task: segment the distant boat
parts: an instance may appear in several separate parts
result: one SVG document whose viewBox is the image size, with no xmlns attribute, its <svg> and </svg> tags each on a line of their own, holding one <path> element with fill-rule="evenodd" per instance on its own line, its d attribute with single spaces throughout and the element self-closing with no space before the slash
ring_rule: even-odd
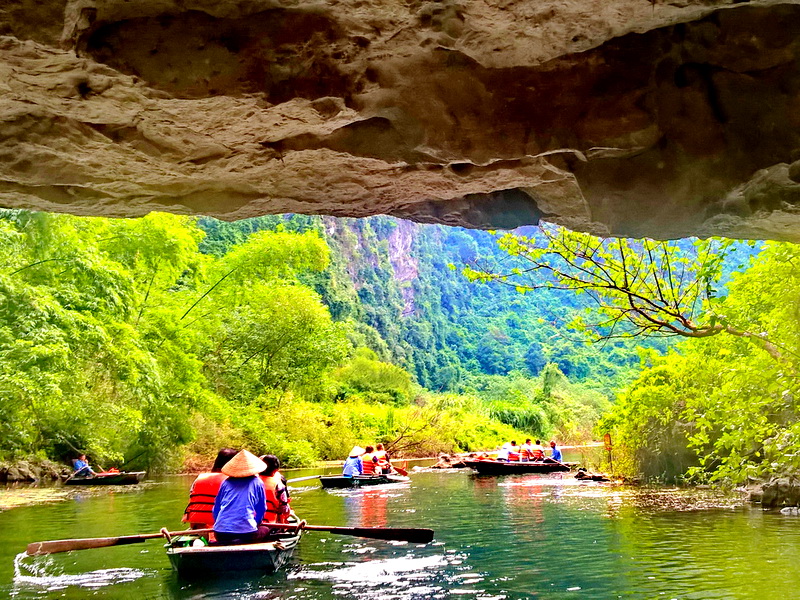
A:
<svg viewBox="0 0 800 600">
<path fill-rule="evenodd" d="M 410 481 L 410 477 L 398 475 L 365 475 L 349 477 L 341 476 L 323 476 L 319 478 L 323 488 L 347 488 L 369 486 L 392 483 L 398 483 Z"/>
<path fill-rule="evenodd" d="M 301 537 L 302 530 L 278 536 L 269 541 L 259 543 L 236 545 L 192 545 L 200 538 L 196 536 L 182 536 L 174 538 L 165 546 L 167 555 L 174 570 L 185 576 L 218 576 L 222 573 L 249 571 L 265 573 L 273 573 L 282 567 L 291 556 Z"/>
<path fill-rule="evenodd" d="M 144 470 L 139 472 L 101 472 L 94 475 L 72 477 L 64 481 L 64 485 L 81 485 L 85 486 L 104 485 L 129 485 L 138 484 L 144 477 L 146 473 Z"/>
<path fill-rule="evenodd" d="M 465 464 L 469 467 L 475 470 L 480 474 L 493 475 L 521 474 L 530 473 L 542 473 L 563 472 L 570 471 L 571 464 L 556 462 L 508 462 L 492 460 L 464 460 Z"/>
</svg>

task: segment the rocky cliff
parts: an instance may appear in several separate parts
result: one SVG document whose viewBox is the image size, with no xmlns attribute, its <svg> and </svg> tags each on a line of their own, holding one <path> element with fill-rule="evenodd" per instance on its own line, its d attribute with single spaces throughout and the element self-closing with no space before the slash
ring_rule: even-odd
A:
<svg viewBox="0 0 800 600">
<path fill-rule="evenodd" d="M 680 0 L 4 0 L 0 14 L 0 205 L 98 215 L 133 216 L 156 210 L 203 214 L 229 219 L 284 212 L 361 216 L 383 213 L 429 222 L 502 229 L 545 219 L 596 233 L 674 237 L 697 233 L 800 241 L 800 2 Z"/>
</svg>

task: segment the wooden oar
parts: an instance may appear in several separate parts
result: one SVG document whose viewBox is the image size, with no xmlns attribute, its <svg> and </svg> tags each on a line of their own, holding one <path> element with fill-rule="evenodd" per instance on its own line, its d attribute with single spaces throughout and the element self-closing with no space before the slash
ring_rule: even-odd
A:
<svg viewBox="0 0 800 600">
<path fill-rule="evenodd" d="M 319 531 L 352 536 L 386 540 L 403 541 L 414 543 L 427 544 L 433 540 L 434 533 L 433 529 L 417 528 L 359 527 L 345 527 L 310 525 L 306 524 L 303 529 L 310 531 Z M 290 523 L 268 523 L 269 527 L 274 528 L 296 529 L 298 525 Z"/>
<path fill-rule="evenodd" d="M 32 556 L 87 549 L 107 547 L 137 543 L 166 536 L 195 535 L 203 535 L 211 533 L 213 529 L 198 529 L 135 535 L 103 538 L 86 538 L 35 542 L 27 545 L 27 555 Z M 432 541 L 434 533 L 432 529 L 394 528 L 375 527 L 371 528 L 358 528 L 311 525 L 305 525 L 304 530 L 329 532 L 335 534 L 386 540 L 403 541 L 414 543 L 426 544 Z M 298 525 L 287 523 L 269 523 L 270 528 L 297 529 Z"/>
<path fill-rule="evenodd" d="M 318 479 L 323 476 L 321 475 L 316 475 L 312 476 L 309 476 L 297 478 L 288 479 L 286 483 L 292 483 L 309 480 L 314 479 Z"/>
<path fill-rule="evenodd" d="M 99 548 L 143 542 L 149 539 L 164 537 L 164 532 L 157 533 L 115 537 L 97 538 L 86 538 L 35 542 L 27 545 L 27 554 L 31 556 L 95 548 Z M 201 529 L 197 530 L 186 530 L 167 533 L 171 536 L 188 535 L 192 534 L 201 535 L 211 533 L 213 529 Z"/>
</svg>

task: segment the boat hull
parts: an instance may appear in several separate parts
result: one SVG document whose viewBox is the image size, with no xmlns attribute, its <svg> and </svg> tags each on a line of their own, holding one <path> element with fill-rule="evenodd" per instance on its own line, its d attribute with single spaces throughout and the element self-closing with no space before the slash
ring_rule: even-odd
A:
<svg viewBox="0 0 800 600">
<path fill-rule="evenodd" d="M 147 472 L 141 472 L 125 472 L 109 474 L 99 474 L 89 477 L 74 477 L 65 481 L 63 485 L 82 485 L 86 486 L 109 485 L 132 485 L 140 483 Z"/>
<path fill-rule="evenodd" d="M 475 470 L 480 474 L 492 475 L 524 474 L 529 473 L 541 473 L 566 472 L 570 470 L 570 466 L 562 463 L 536 462 L 507 462 L 487 460 L 479 461 L 465 461 L 466 465 Z"/>
<path fill-rule="evenodd" d="M 298 535 L 282 537 L 277 540 L 253 544 L 222 546 L 176 547 L 172 544 L 167 544 L 167 554 L 173 569 L 183 576 L 211 576 L 229 572 L 250 572 L 273 573 L 282 567 L 291 557 L 302 535 Z"/>
<path fill-rule="evenodd" d="M 366 486 L 370 486 L 393 483 L 400 483 L 410 481 L 409 477 L 396 475 L 382 475 L 378 476 L 357 476 L 353 477 L 335 476 L 323 476 L 319 478 L 323 488 L 350 488 Z"/>
</svg>

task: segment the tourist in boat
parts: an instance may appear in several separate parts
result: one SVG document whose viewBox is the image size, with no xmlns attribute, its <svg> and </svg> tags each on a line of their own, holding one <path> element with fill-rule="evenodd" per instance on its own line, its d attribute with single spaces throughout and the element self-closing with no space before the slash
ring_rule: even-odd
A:
<svg viewBox="0 0 800 600">
<path fill-rule="evenodd" d="M 365 450 L 359 446 L 354 446 L 344 464 L 342 474 L 345 477 L 354 477 L 363 474 L 363 466 L 360 457 L 364 454 Z"/>
<path fill-rule="evenodd" d="M 219 451 L 210 471 L 199 474 L 191 486 L 189 494 L 190 498 L 181 521 L 189 524 L 192 529 L 210 528 L 215 524 L 212 511 L 217 494 L 222 483 L 228 476 L 222 473 L 223 467 L 239 452 L 232 448 L 223 448 Z"/>
<path fill-rule="evenodd" d="M 388 474 L 392 473 L 392 467 L 388 453 L 386 452 L 382 443 L 378 443 L 374 455 L 377 459 L 377 472 L 380 474 Z"/>
<path fill-rule="evenodd" d="M 496 459 L 498 461 L 507 462 L 509 461 L 509 457 L 511 446 L 508 442 L 505 442 L 498 452 Z"/>
<path fill-rule="evenodd" d="M 290 497 L 286 480 L 284 476 L 279 472 L 280 462 L 276 456 L 272 455 L 264 455 L 259 458 L 268 466 L 265 470 L 261 472 L 260 477 L 264 485 L 267 505 L 267 510 L 264 519 L 267 522 L 272 522 L 283 523 L 287 522 L 291 512 L 290 505 Z"/>
<path fill-rule="evenodd" d="M 515 440 L 511 440 L 511 445 L 508 452 L 508 462 L 520 462 L 520 449 L 517 445 Z"/>
<path fill-rule="evenodd" d="M 545 456 L 545 450 L 541 443 L 541 441 L 537 439 L 535 442 L 535 445 L 533 449 L 533 461 L 543 461 Z"/>
<path fill-rule="evenodd" d="M 87 458 L 85 454 L 81 454 L 79 457 L 73 460 L 73 465 L 75 472 L 72 477 L 85 477 L 97 475 L 91 468 L 87 461 Z"/>
<path fill-rule="evenodd" d="M 558 462 L 562 462 L 562 455 L 560 451 L 557 447 L 555 441 L 550 441 L 551 453 L 550 459 Z"/>
<path fill-rule="evenodd" d="M 264 485 L 258 475 L 268 467 L 265 463 L 247 450 L 238 452 L 221 470 L 228 477 L 221 485 L 213 506 L 214 530 L 217 542 L 224 545 L 261 542 L 270 534 L 269 526 L 261 524 L 267 511 L 266 495 Z"/>
<path fill-rule="evenodd" d="M 365 449 L 365 453 L 361 456 L 362 470 L 364 475 L 376 475 L 380 474 L 378 467 L 378 459 L 374 453 L 374 447 L 369 445 Z"/>
<path fill-rule="evenodd" d="M 520 456 L 522 462 L 528 462 L 532 460 L 533 456 L 533 451 L 534 447 L 530 438 L 529 438 L 525 440 L 525 442 L 520 449 Z"/>
</svg>

